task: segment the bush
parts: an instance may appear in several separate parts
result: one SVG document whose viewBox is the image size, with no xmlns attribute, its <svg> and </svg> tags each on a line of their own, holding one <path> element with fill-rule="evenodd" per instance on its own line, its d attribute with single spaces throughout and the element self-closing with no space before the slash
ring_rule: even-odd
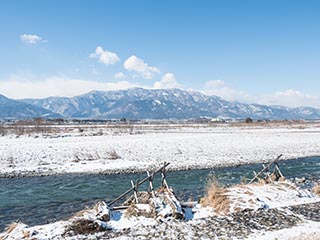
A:
<svg viewBox="0 0 320 240">
<path fill-rule="evenodd" d="M 246 118 L 245 121 L 247 123 L 252 123 L 254 121 L 250 118 Z"/>
</svg>

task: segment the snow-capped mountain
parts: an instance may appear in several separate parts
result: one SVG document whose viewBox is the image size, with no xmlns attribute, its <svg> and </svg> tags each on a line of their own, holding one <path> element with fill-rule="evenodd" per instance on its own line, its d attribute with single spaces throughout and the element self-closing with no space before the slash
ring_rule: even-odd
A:
<svg viewBox="0 0 320 240">
<path fill-rule="evenodd" d="M 230 102 L 216 96 L 208 96 L 196 91 L 186 91 L 178 89 L 165 89 L 153 90 L 138 88 L 133 88 L 128 90 L 108 91 L 92 91 L 88 93 L 70 98 L 62 97 L 51 97 L 43 99 L 26 99 L 20 100 L 26 103 L 31 104 L 40 108 L 43 108 L 67 118 L 85 118 L 108 119 L 121 118 L 123 117 L 131 119 L 164 119 L 173 118 L 180 119 L 204 117 L 247 118 L 248 117 L 256 119 L 320 119 L 320 110 L 315 108 L 307 107 L 290 108 L 279 106 L 270 106 L 255 104 L 247 104 L 236 102 Z"/>
<path fill-rule="evenodd" d="M 39 107 L 29 104 L 8 98 L 0 94 L 0 119 L 26 119 L 39 117 L 46 118 L 56 118 L 61 117 L 61 115 L 51 112 L 50 110 Z"/>
</svg>

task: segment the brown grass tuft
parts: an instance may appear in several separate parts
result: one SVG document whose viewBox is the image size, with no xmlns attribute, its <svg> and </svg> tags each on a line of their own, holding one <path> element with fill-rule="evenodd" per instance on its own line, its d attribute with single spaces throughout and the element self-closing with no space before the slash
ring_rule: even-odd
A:
<svg viewBox="0 0 320 240">
<path fill-rule="evenodd" d="M 137 195 L 139 203 L 144 204 L 148 204 L 150 200 L 152 197 L 151 193 L 146 192 L 142 191 L 140 192 L 138 192 Z M 126 200 L 123 205 L 126 206 L 130 206 L 131 204 L 135 204 L 136 202 L 134 195 L 132 195 L 127 199 Z"/>
<path fill-rule="evenodd" d="M 216 180 L 212 180 L 208 185 L 207 189 L 206 196 L 200 199 L 200 203 L 204 206 L 209 206 L 214 208 L 217 213 L 222 213 L 226 214 L 229 212 L 230 208 L 230 201 L 225 193 L 229 192 L 224 188 L 220 187 Z"/>
<path fill-rule="evenodd" d="M 171 192 L 168 188 L 164 187 L 161 187 L 157 189 L 156 192 L 156 193 L 160 193 Z"/>
<path fill-rule="evenodd" d="M 100 226 L 92 221 L 93 220 L 83 219 L 78 219 L 74 221 L 73 221 L 70 226 L 66 229 L 65 234 L 66 234 L 70 233 L 74 235 L 83 234 L 90 234 L 98 232 L 105 231 L 105 229 Z"/>
<path fill-rule="evenodd" d="M 23 233 L 24 238 L 29 238 L 30 236 L 30 232 L 25 230 L 22 230 L 22 235 Z"/>
<path fill-rule="evenodd" d="M 14 222 L 10 224 L 6 227 L 6 229 L 5 230 L 8 235 L 10 233 L 18 226 L 19 222 Z"/>
<path fill-rule="evenodd" d="M 3 240 L 8 238 L 9 234 L 13 232 L 19 225 L 20 224 L 21 224 L 20 220 L 19 222 L 13 222 L 10 224 L 6 226 L 4 235 L 1 238 L 0 236 L 0 240 Z M 25 237 L 24 231 L 25 230 L 21 230 L 24 232 L 22 232 Z"/>
<path fill-rule="evenodd" d="M 142 216 L 148 218 L 155 218 L 156 216 L 156 212 L 155 208 L 152 207 L 150 212 L 147 212 L 149 211 L 139 209 L 136 205 L 132 204 L 129 208 L 127 208 L 125 212 L 125 216 L 130 217 L 135 217 Z"/>
<path fill-rule="evenodd" d="M 319 197 L 320 195 L 320 184 L 318 184 L 314 186 L 313 189 L 314 194 L 318 195 Z"/>
<path fill-rule="evenodd" d="M 111 160 L 114 160 L 119 159 L 122 157 L 120 156 L 119 156 L 117 152 L 114 150 L 113 150 L 108 153 L 108 157 L 107 158 Z"/>
<path fill-rule="evenodd" d="M 84 216 L 84 213 L 88 210 L 87 206 L 86 209 L 82 210 L 81 210 L 77 212 L 73 215 L 72 214 L 72 218 L 78 217 L 79 218 Z"/>
</svg>

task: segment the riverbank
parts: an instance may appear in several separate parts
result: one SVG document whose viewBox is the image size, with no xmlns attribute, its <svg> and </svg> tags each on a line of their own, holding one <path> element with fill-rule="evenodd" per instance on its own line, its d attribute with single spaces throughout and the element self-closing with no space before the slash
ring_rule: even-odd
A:
<svg viewBox="0 0 320 240">
<path fill-rule="evenodd" d="M 11 179 L 7 178 L 0 179 L 0 224 L 0 231 L 4 230 L 5 225 L 18 219 L 29 225 L 39 225 L 65 218 L 82 209 L 86 206 L 90 206 L 98 200 L 103 200 L 109 202 L 127 190 L 128 186 L 131 186 L 129 180 L 140 180 L 146 178 L 146 172 L 142 173 L 109 175 L 89 174 L 66 174 L 57 176 L 16 178 Z M 231 186 L 253 177 L 253 171 L 258 172 L 262 169 L 261 164 L 252 164 L 235 167 L 222 168 L 203 170 L 177 171 L 167 173 L 167 179 L 168 183 L 175 191 L 176 195 L 180 201 L 198 201 L 205 193 L 207 182 L 210 177 L 215 177 L 224 186 Z M 312 182 L 316 181 L 320 183 L 320 157 L 315 157 L 311 158 L 300 158 L 296 160 L 280 161 L 279 166 L 283 174 L 292 181 L 297 181 L 301 182 L 301 187 L 306 188 L 312 187 Z M 161 183 L 159 178 L 154 178 L 154 187 L 158 187 Z M 139 187 L 142 190 L 147 190 L 147 185 Z"/>
<path fill-rule="evenodd" d="M 75 240 L 86 239 L 162 239 L 166 238 L 177 239 L 276 239 L 280 236 L 284 239 L 301 239 L 301 237 L 319 236 L 320 222 L 320 197 L 308 189 L 302 189 L 290 181 L 280 181 L 267 183 L 258 182 L 246 185 L 240 184 L 227 188 L 214 187 L 213 192 L 208 191 L 205 197 L 209 196 L 209 205 L 204 205 L 203 200 L 191 206 L 182 206 L 170 189 L 159 188 L 154 194 L 142 193 L 138 196 L 138 203 L 127 201 L 128 207 L 123 210 L 109 208 L 104 202 L 98 202 L 94 207 L 85 209 L 66 219 L 38 226 L 29 226 L 20 222 L 11 224 L 6 232 L 0 233 L 0 239 L 16 239 L 29 238 L 42 240 L 51 239 L 71 239 Z M 216 194 L 213 199 L 211 194 Z"/>
<path fill-rule="evenodd" d="M 1 164 L 0 177 L 12 177 L 35 176 L 58 175 L 72 173 L 105 174 L 139 172 L 154 169 L 164 162 L 170 162 L 170 170 L 205 169 L 228 166 L 235 166 L 245 164 L 270 161 L 280 154 L 283 154 L 283 159 L 295 159 L 301 157 L 320 156 L 320 126 L 315 124 L 303 126 L 276 126 L 272 127 L 242 126 L 190 127 L 168 128 L 156 126 L 145 131 L 141 129 L 134 131 L 115 130 L 94 128 L 80 133 L 77 129 L 63 129 L 59 133 L 23 135 L 10 135 L 0 137 L 0 160 Z"/>
</svg>

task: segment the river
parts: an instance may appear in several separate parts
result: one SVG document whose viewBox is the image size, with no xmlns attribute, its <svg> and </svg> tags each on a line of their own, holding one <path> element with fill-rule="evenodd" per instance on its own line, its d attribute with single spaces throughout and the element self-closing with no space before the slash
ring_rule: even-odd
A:
<svg viewBox="0 0 320 240">
<path fill-rule="evenodd" d="M 104 200 L 108 202 L 131 187 L 130 180 L 142 179 L 147 175 L 144 173 L 138 173 L 134 174 L 102 175 L 83 175 L 72 174 L 55 176 L 37 177 L 29 177 L 8 179 L 4 178 L 0 179 L 0 232 L 4 229 L 5 225 L 13 221 L 20 220 L 29 225 L 35 225 L 47 223 L 65 218 L 82 209 L 86 206 L 91 206 L 96 200 Z M 176 193 L 178 198 L 185 201 L 190 200 L 197 200 L 204 194 L 206 183 L 208 176 L 213 175 L 222 185 L 230 185 L 238 183 L 244 178 L 250 179 L 252 176 L 252 172 L 261 170 L 261 164 L 252 164 L 235 167 L 230 167 L 214 169 L 180 171 L 168 172 L 167 180 L 169 185 L 173 188 Z M 281 171 L 286 178 L 305 178 L 311 180 L 320 179 L 320 157 L 309 157 L 292 160 L 282 161 L 279 164 Z M 160 183 L 159 175 L 157 175 L 154 184 L 156 188 Z M 147 190 L 146 184 L 141 186 L 140 190 Z"/>
</svg>

